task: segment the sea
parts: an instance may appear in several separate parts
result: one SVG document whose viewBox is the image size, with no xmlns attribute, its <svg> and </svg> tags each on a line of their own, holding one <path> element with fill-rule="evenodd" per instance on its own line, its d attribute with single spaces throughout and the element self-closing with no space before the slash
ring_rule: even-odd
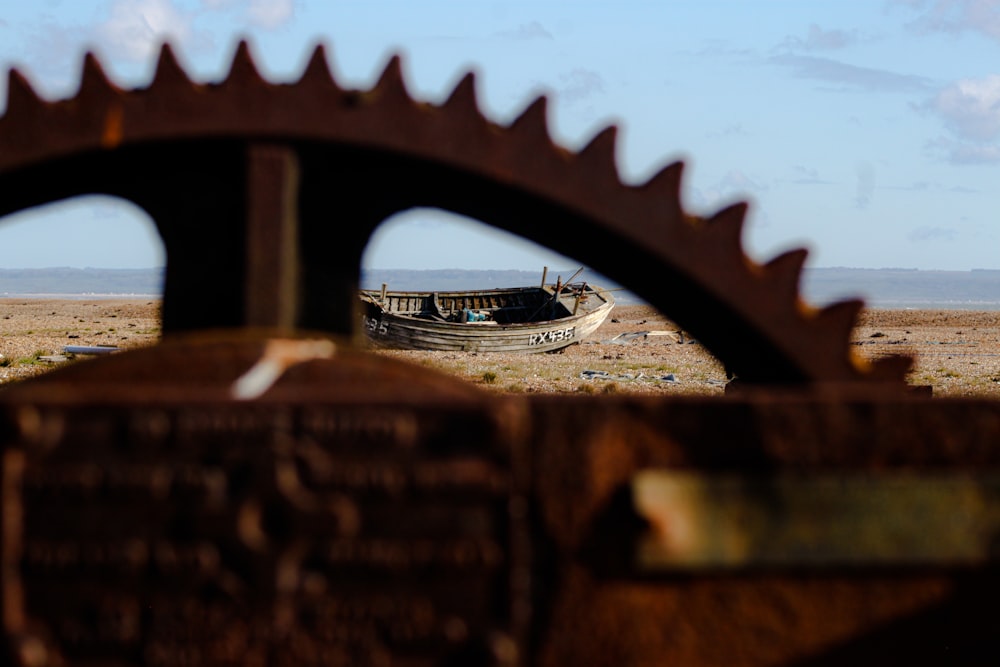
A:
<svg viewBox="0 0 1000 667">
<path fill-rule="evenodd" d="M 960 310 L 989 312 L 996 311 L 1000 315 L 1000 300 L 936 299 L 873 299 L 864 299 L 867 307 L 882 310 Z M 156 293 L 76 293 L 70 292 L 48 293 L 0 292 L 0 299 L 23 300 L 121 300 L 154 301 L 160 299 L 163 295 Z M 644 301 L 636 295 L 626 291 L 615 293 L 616 301 L 621 305 L 644 305 Z M 812 305 L 820 307 L 841 299 L 823 300 L 806 300 Z M 844 295 L 843 298 L 855 298 L 850 295 Z"/>
<path fill-rule="evenodd" d="M 914 299 L 908 300 L 885 300 L 877 299 L 865 299 L 866 307 L 883 310 L 957 310 L 980 311 L 1000 311 L 1000 301 L 966 300 L 957 299 L 945 300 Z"/>
<path fill-rule="evenodd" d="M 160 299 L 163 295 L 159 293 L 116 293 L 72 292 L 62 293 L 0 292 L 0 299 L 27 300 L 137 300 L 151 301 Z"/>
<path fill-rule="evenodd" d="M 846 299 L 861 298 L 871 308 L 899 310 L 947 310 L 1000 311 L 1000 270 L 936 271 L 899 268 L 867 269 L 833 267 L 804 270 L 800 284 L 800 292 L 805 302 L 818 307 Z M 160 298 L 164 274 L 163 269 L 0 269 L 0 299 L 114 299 L 155 300 Z M 359 280 L 363 289 L 379 289 L 383 283 L 395 290 L 438 291 L 515 287 L 540 284 L 541 272 L 517 270 L 478 270 L 456 269 L 429 270 L 365 269 Z M 576 280 L 589 282 L 613 290 L 617 302 L 622 305 L 643 304 L 642 298 L 616 282 L 589 269 L 578 275 L 576 267 L 548 270 L 548 282 L 555 282 L 556 277 L 579 276 Z M 656 284 L 655 290 L 670 289 L 669 285 Z"/>
</svg>

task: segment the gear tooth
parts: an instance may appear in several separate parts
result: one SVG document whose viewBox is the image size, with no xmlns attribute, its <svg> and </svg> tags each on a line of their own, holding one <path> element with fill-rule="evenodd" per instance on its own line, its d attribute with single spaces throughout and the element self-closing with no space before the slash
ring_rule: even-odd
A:
<svg viewBox="0 0 1000 667">
<path fill-rule="evenodd" d="M 813 329 L 817 334 L 832 340 L 846 342 L 850 335 L 864 306 L 864 301 L 857 299 L 851 299 L 832 304 L 822 309 L 816 316 L 813 322 Z"/>
<path fill-rule="evenodd" d="M 110 80 L 107 76 L 97 56 L 92 52 L 87 52 L 84 56 L 80 87 L 78 96 L 102 92 L 110 92 L 120 90 Z"/>
<path fill-rule="evenodd" d="M 552 143 L 547 124 L 547 111 L 548 101 L 546 95 L 542 95 L 537 98 L 510 124 L 509 129 L 512 134 L 523 135 L 526 142 L 537 142 L 551 145 Z"/>
<path fill-rule="evenodd" d="M 225 80 L 227 83 L 238 82 L 242 84 L 250 82 L 256 82 L 263 83 L 264 81 L 255 63 L 250 50 L 249 42 L 244 39 L 239 42 L 232 61 L 229 72 Z"/>
<path fill-rule="evenodd" d="M 653 200 L 658 219 L 669 225 L 684 220 L 684 213 L 681 200 L 681 186 L 684 166 L 683 162 L 678 161 L 668 165 L 649 178 L 646 182 L 638 186 L 634 186 L 633 190 L 640 196 L 649 198 Z"/>
<path fill-rule="evenodd" d="M 774 258 L 763 267 L 765 279 L 771 286 L 772 290 L 788 300 L 795 301 L 799 295 L 799 285 L 802 271 L 809 252 L 805 249 L 795 249 L 784 253 Z"/>
<path fill-rule="evenodd" d="M 299 80 L 299 84 L 308 82 L 318 85 L 323 85 L 332 86 L 339 91 L 341 89 L 332 73 L 327 56 L 326 49 L 322 44 L 318 44 L 314 50 Z"/>
<path fill-rule="evenodd" d="M 869 369 L 867 375 L 874 380 L 884 382 L 905 382 L 905 377 L 913 367 L 914 361 L 912 357 L 904 355 L 892 355 L 872 360 L 869 364 Z"/>
<path fill-rule="evenodd" d="M 8 73 L 7 99 L 6 116 L 10 116 L 16 112 L 23 113 L 40 107 L 43 103 L 26 78 L 18 70 L 11 68 Z"/>
<path fill-rule="evenodd" d="M 469 71 L 462 78 L 454 88 L 449 96 L 442 106 L 445 109 L 459 109 L 463 111 L 471 109 L 480 115 L 476 93 L 476 86 L 475 82 L 476 78 L 475 72 Z"/>
<path fill-rule="evenodd" d="M 402 69 L 402 59 L 398 54 L 394 54 L 387 63 L 372 91 L 382 97 L 386 97 L 411 99 L 407 90 L 403 76 Z"/>
<path fill-rule="evenodd" d="M 685 164 L 679 161 L 667 165 L 651 177 L 643 184 L 638 187 L 639 189 L 676 200 L 679 202 L 683 172 Z"/>
<path fill-rule="evenodd" d="M 606 169 L 608 164 L 616 178 L 618 173 L 615 158 L 616 140 L 618 129 L 616 125 L 610 125 L 599 132 L 577 155 L 577 160 L 586 165 L 601 170 Z"/>
<path fill-rule="evenodd" d="M 165 42 L 162 46 L 159 55 L 155 72 L 151 86 L 153 88 L 160 86 L 168 86 L 179 83 L 183 84 L 194 85 L 183 68 L 180 64 L 170 44 Z"/>
<path fill-rule="evenodd" d="M 707 242 L 725 249 L 730 249 L 742 255 L 742 234 L 747 208 L 746 203 L 738 203 L 725 208 L 706 220 L 702 233 Z"/>
</svg>

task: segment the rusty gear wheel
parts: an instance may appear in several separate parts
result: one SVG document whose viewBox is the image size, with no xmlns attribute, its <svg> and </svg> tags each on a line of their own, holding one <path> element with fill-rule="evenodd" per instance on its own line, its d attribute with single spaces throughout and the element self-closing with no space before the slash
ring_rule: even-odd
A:
<svg viewBox="0 0 1000 667">
<path fill-rule="evenodd" d="M 546 125 L 546 97 L 539 97 L 506 128 L 486 120 L 478 108 L 473 74 L 465 75 L 445 102 L 436 106 L 412 100 L 403 82 L 399 57 L 393 57 L 372 90 L 343 90 L 332 77 L 323 47 L 317 48 L 298 82 L 272 85 L 260 76 L 246 43 L 240 44 L 226 79 L 217 84 L 192 83 L 168 47 L 163 47 L 153 80 L 146 89 L 124 90 L 110 83 L 94 55 L 86 55 L 79 91 L 73 98 L 49 103 L 40 99 L 22 74 L 10 71 L 7 112 L 0 120 L 0 215 L 80 194 L 105 193 L 129 199 L 150 213 L 164 241 L 168 260 L 164 297 L 164 332 L 220 327 L 273 326 L 358 335 L 354 311 L 362 251 L 373 230 L 389 215 L 417 206 L 433 206 L 465 214 L 568 254 L 627 286 L 691 332 L 743 380 L 756 383 L 871 382 L 900 385 L 911 360 L 894 356 L 869 365 L 850 354 L 849 336 L 863 303 L 849 300 L 816 310 L 799 299 L 798 286 L 806 250 L 791 251 L 762 266 L 749 259 L 740 245 L 746 205 L 735 205 L 704 219 L 685 214 L 680 201 L 681 163 L 669 165 L 641 186 L 621 183 L 614 162 L 616 127 L 605 128 L 578 154 L 554 145 Z"/>
</svg>

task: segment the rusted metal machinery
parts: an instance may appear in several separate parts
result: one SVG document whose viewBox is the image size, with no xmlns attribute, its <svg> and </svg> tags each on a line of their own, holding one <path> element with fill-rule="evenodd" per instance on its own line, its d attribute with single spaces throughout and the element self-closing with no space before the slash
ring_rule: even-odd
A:
<svg viewBox="0 0 1000 667">
<path fill-rule="evenodd" d="M 121 91 L 88 55 L 79 92 L 70 100 L 44 103 L 17 71 L 10 74 L 7 112 L 0 120 L 0 215 L 78 194 L 102 192 L 130 199 L 151 214 L 167 248 L 163 344 L 73 366 L 0 392 L 2 515 L 0 574 L 3 658 L 11 664 L 641 665 L 936 664 L 996 659 L 999 647 L 997 546 L 1000 533 L 1000 406 L 988 401 L 937 401 L 905 391 L 906 357 L 867 366 L 851 356 L 847 341 L 861 303 L 850 302 L 815 311 L 799 301 L 797 288 L 804 251 L 791 252 L 762 267 L 746 257 L 740 245 L 742 205 L 703 220 L 684 214 L 679 202 L 680 165 L 669 166 L 643 186 L 622 185 L 614 171 L 614 127 L 575 155 L 551 143 L 541 97 L 507 128 L 490 123 L 478 111 L 471 74 L 440 107 L 412 101 L 394 58 L 372 90 L 347 92 L 336 85 L 319 48 L 296 84 L 264 82 L 241 44 L 226 81 L 211 85 L 191 83 L 166 47 L 149 88 Z M 375 227 L 390 214 L 415 206 L 436 206 L 474 217 L 562 251 L 634 289 L 698 338 L 747 384 L 724 398 L 499 396 L 362 351 L 356 292 L 362 250 Z"/>
</svg>

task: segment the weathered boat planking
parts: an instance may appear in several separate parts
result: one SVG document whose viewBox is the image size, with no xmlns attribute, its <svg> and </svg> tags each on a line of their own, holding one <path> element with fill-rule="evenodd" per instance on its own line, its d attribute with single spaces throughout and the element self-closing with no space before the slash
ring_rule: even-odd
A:
<svg viewBox="0 0 1000 667">
<path fill-rule="evenodd" d="M 425 292 L 362 291 L 360 295 L 364 310 L 365 331 L 375 346 L 403 349 L 492 352 L 551 352 L 582 341 L 601 325 L 614 307 L 614 299 L 608 290 L 585 283 L 469 291 Z"/>
</svg>

